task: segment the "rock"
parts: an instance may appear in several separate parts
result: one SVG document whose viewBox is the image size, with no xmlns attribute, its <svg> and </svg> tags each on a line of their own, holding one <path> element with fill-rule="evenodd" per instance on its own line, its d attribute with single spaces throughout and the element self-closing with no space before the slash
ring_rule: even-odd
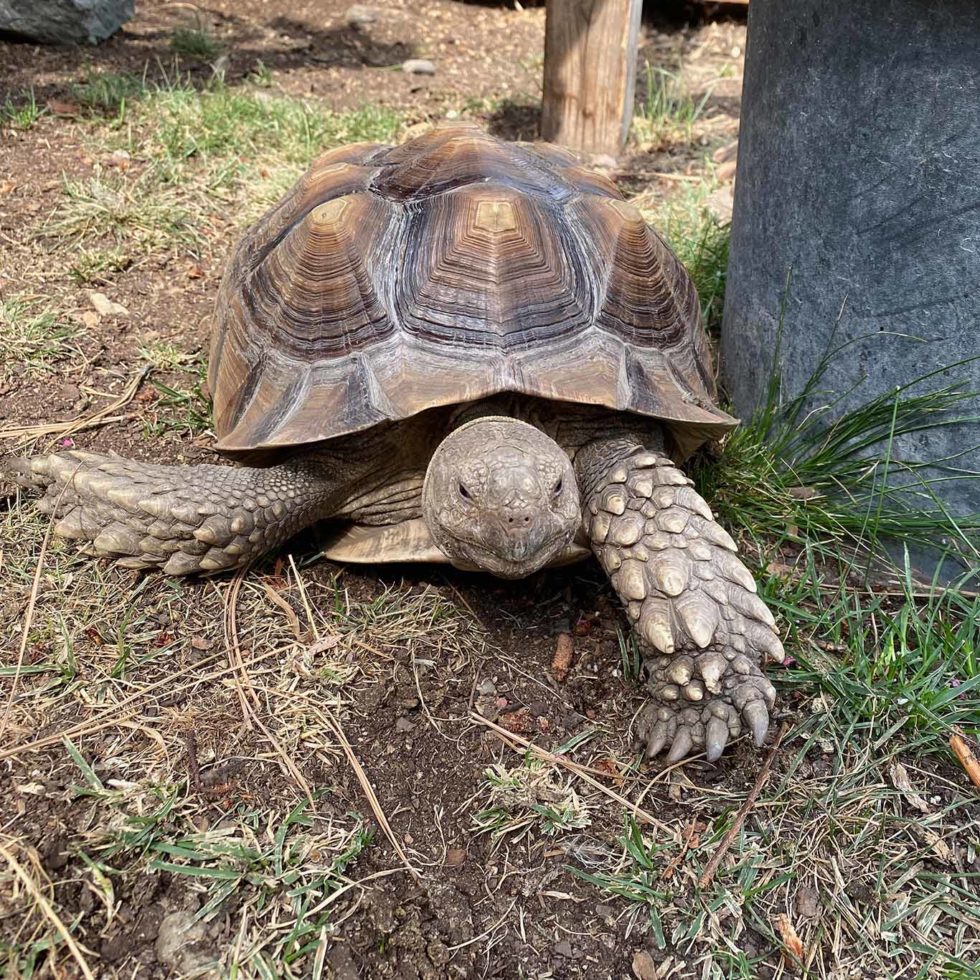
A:
<svg viewBox="0 0 980 980">
<path fill-rule="evenodd" d="M 415 723 L 405 716 L 400 716 L 395 723 L 395 728 L 400 732 L 411 732 L 415 727 Z"/>
<path fill-rule="evenodd" d="M 110 300 L 105 294 L 95 291 L 88 291 L 86 295 L 94 309 L 101 316 L 125 316 L 130 312 L 123 306 Z"/>
<path fill-rule="evenodd" d="M 345 15 L 345 23 L 350 27 L 356 30 L 363 30 L 378 22 L 382 13 L 378 8 L 359 4 L 355 4 L 348 8 Z"/>
<path fill-rule="evenodd" d="M 436 67 L 434 63 L 428 60 L 422 59 L 409 59 L 404 62 L 401 67 L 403 72 L 412 74 L 433 75 L 436 73 Z"/>
<path fill-rule="evenodd" d="M 155 946 L 158 959 L 166 966 L 180 975 L 187 974 L 217 976 L 216 972 L 208 968 L 216 965 L 216 956 L 198 948 L 205 938 L 206 928 L 204 923 L 195 921 L 195 913 L 189 910 L 180 910 L 166 915 L 160 924 Z"/>
<path fill-rule="evenodd" d="M 721 223 L 731 222 L 734 202 L 732 183 L 728 183 L 718 188 L 706 197 L 704 204 L 706 210 Z"/>
<path fill-rule="evenodd" d="M 815 918 L 819 916 L 820 908 L 819 895 L 814 889 L 805 885 L 798 889 L 795 899 L 795 906 L 798 915 L 803 918 Z"/>
<path fill-rule="evenodd" d="M 0 0 L 0 30 L 34 41 L 59 44 L 97 43 L 109 37 L 134 15 L 134 0 Z"/>
<path fill-rule="evenodd" d="M 591 166 L 595 169 L 604 170 L 613 170 L 617 168 L 618 164 L 616 158 L 608 154 L 597 154 L 592 157 L 590 161 Z"/>
<path fill-rule="evenodd" d="M 114 151 L 102 160 L 104 166 L 116 168 L 125 171 L 131 166 L 131 156 L 127 150 L 119 149 Z"/>
</svg>

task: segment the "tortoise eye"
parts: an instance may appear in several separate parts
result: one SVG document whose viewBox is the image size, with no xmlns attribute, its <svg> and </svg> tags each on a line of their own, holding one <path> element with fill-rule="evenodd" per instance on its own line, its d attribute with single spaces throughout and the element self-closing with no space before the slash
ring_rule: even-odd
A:
<svg viewBox="0 0 980 980">
<path fill-rule="evenodd" d="M 557 497 L 562 492 L 563 486 L 563 478 L 559 478 L 553 490 L 553 495 Z"/>
<path fill-rule="evenodd" d="M 472 498 L 470 493 L 461 481 L 458 486 L 459 493 L 461 497 L 467 500 L 471 500 Z"/>
</svg>

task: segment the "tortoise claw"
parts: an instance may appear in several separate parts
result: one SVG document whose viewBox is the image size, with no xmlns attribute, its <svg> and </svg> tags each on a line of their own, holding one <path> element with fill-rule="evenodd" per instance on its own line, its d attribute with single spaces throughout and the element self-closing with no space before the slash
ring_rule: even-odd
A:
<svg viewBox="0 0 980 980">
<path fill-rule="evenodd" d="M 705 745 L 707 760 L 712 763 L 721 756 L 728 741 L 729 733 L 728 725 L 719 717 L 713 716 L 707 721 Z"/>
<path fill-rule="evenodd" d="M 755 700 L 744 706 L 742 713 L 751 730 L 755 744 L 760 747 L 764 744 L 765 739 L 769 726 L 769 715 L 765 704 L 760 700 Z"/>
<path fill-rule="evenodd" d="M 674 739 L 667 757 L 667 762 L 672 763 L 677 762 L 689 754 L 693 745 L 693 741 L 690 729 L 685 726 L 680 727 Z"/>
<path fill-rule="evenodd" d="M 651 733 L 646 745 L 646 754 L 647 758 L 652 758 L 662 752 L 666 745 L 668 740 L 668 734 L 665 726 L 661 725 L 656 725 Z"/>
</svg>

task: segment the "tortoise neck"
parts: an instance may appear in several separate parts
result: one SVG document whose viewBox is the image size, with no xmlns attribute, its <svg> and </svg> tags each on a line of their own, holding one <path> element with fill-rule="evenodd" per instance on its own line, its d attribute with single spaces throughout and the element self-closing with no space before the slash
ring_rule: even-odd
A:
<svg viewBox="0 0 980 980">
<path fill-rule="evenodd" d="M 613 438 L 628 439 L 651 450 L 665 452 L 666 441 L 663 426 L 658 420 L 599 406 L 558 402 L 517 394 L 504 394 L 463 405 L 455 410 L 448 421 L 447 432 L 455 431 L 480 419 L 510 419 L 528 423 L 554 440 L 573 460 L 580 449 L 595 440 Z"/>
</svg>

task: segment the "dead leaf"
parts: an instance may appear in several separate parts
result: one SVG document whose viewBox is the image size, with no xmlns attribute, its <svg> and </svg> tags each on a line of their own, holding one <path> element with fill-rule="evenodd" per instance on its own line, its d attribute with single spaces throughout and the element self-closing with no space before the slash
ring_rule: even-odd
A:
<svg viewBox="0 0 980 980">
<path fill-rule="evenodd" d="M 605 757 L 592 763 L 592 767 L 606 774 L 613 780 L 616 785 L 622 785 L 624 781 L 624 777 L 617 764 L 611 757 Z"/>
<path fill-rule="evenodd" d="M 91 330 L 95 329 L 100 322 L 101 318 L 98 313 L 88 310 L 81 313 L 80 318 L 84 326 Z"/>
<path fill-rule="evenodd" d="M 448 850 L 446 854 L 445 865 L 449 867 L 459 867 L 464 863 L 467 855 L 465 848 L 453 848 Z"/>
<path fill-rule="evenodd" d="M 520 709 L 500 715 L 497 720 L 499 725 L 509 731 L 518 734 L 528 734 L 533 730 L 534 726 L 530 713 L 525 707 Z"/>
<path fill-rule="evenodd" d="M 803 944 L 788 916 L 780 913 L 776 918 L 776 927 L 782 939 L 785 951 L 798 961 L 802 962 L 805 952 Z"/>
<path fill-rule="evenodd" d="M 12 193 L 17 186 L 17 183 L 13 180 L 6 180 L 0 181 L 0 194 L 7 194 Z"/>
<path fill-rule="evenodd" d="M 639 950 L 634 955 L 632 962 L 632 970 L 637 980 L 659 980 L 659 972 L 655 963 L 650 953 L 645 950 Z"/>
<path fill-rule="evenodd" d="M 204 274 L 204 271 L 202 267 L 199 263 L 191 262 L 186 267 L 185 273 L 188 278 L 195 279 L 203 278 Z"/>
<path fill-rule="evenodd" d="M 730 180 L 735 176 L 737 165 L 737 159 L 732 159 L 720 164 L 716 169 L 715 175 L 718 180 L 723 182 Z"/>
<path fill-rule="evenodd" d="M 946 842 L 933 831 L 923 827 L 919 829 L 922 835 L 937 856 L 944 862 L 950 862 L 953 856 L 951 848 L 946 843 Z"/>
<path fill-rule="evenodd" d="M 315 655 L 333 649 L 339 645 L 342 637 L 338 634 L 329 634 L 314 641 L 308 648 L 308 654 Z"/>
<path fill-rule="evenodd" d="M 907 770 L 901 763 L 895 762 L 888 766 L 889 773 L 893 786 L 900 791 L 906 800 L 914 807 L 924 814 L 930 813 L 931 809 L 926 800 L 915 791 L 910 781 Z"/>
<path fill-rule="evenodd" d="M 62 117 L 76 117 L 82 115 L 82 107 L 77 103 L 72 101 L 53 98 L 46 102 L 47 109 L 54 115 Z"/>
<path fill-rule="evenodd" d="M 128 316 L 129 312 L 125 307 L 112 301 L 104 293 L 93 291 L 88 291 L 86 295 L 96 312 L 104 316 Z"/>
<path fill-rule="evenodd" d="M 801 486 L 789 487 L 788 490 L 789 494 L 796 499 L 805 501 L 820 497 L 820 492 L 814 488 Z"/>
<path fill-rule="evenodd" d="M 561 632 L 558 637 L 556 648 L 552 663 L 552 673 L 556 681 L 560 683 L 567 678 L 572 661 L 574 649 L 572 635 L 566 632 Z"/>
<path fill-rule="evenodd" d="M 191 639 L 191 648 L 202 651 L 206 651 L 212 648 L 213 644 L 213 640 L 195 634 Z"/>
<path fill-rule="evenodd" d="M 724 145 L 715 151 L 712 156 L 715 163 L 722 163 L 733 159 L 736 157 L 738 149 L 738 140 L 736 139 Z"/>
<path fill-rule="evenodd" d="M 791 579 L 796 575 L 794 567 L 784 563 L 778 562 L 770 562 L 766 569 L 766 573 L 775 577 Z"/>
</svg>

